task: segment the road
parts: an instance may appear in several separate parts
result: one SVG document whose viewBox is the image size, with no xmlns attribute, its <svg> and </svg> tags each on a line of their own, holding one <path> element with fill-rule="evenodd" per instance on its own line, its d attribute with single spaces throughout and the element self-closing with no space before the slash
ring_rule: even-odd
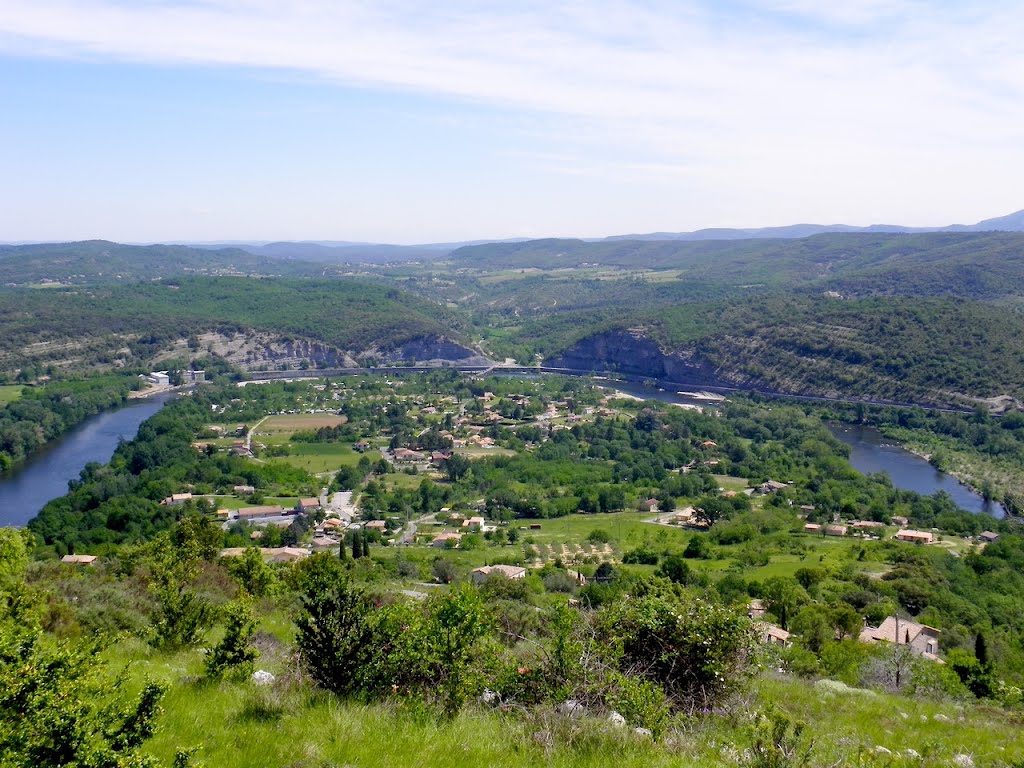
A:
<svg viewBox="0 0 1024 768">
<path fill-rule="evenodd" d="M 435 514 L 433 513 L 410 521 L 403 527 L 401 535 L 398 540 L 397 544 L 410 544 L 414 543 L 415 537 L 417 530 L 417 524 L 423 524 L 434 521 Z"/>
<path fill-rule="evenodd" d="M 269 416 L 265 416 L 247 430 L 245 441 L 245 449 L 251 453 L 252 437 L 257 427 L 259 427 Z"/>
</svg>

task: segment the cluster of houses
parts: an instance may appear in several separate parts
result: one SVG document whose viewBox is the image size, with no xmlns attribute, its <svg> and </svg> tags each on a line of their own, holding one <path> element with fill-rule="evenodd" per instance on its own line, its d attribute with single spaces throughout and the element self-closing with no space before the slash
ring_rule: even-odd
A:
<svg viewBox="0 0 1024 768">
<path fill-rule="evenodd" d="M 806 523 L 803 529 L 806 533 L 838 537 L 844 537 L 850 535 L 881 538 L 886 527 L 885 523 L 877 521 L 867 521 L 860 520 L 849 523 L 836 523 L 828 524 Z M 937 534 L 932 531 L 921 531 L 903 527 L 899 527 L 893 538 L 899 541 L 920 544 L 933 544 L 938 541 Z M 976 538 L 983 543 L 990 543 L 999 539 L 999 534 L 991 531 L 984 531 Z M 908 522 L 905 517 L 894 517 L 892 523 L 899 526 L 907 526 Z"/>
<path fill-rule="evenodd" d="M 461 547 L 462 537 L 468 533 L 492 533 L 497 530 L 497 526 L 493 524 L 488 524 L 484 517 L 477 515 L 467 516 L 460 513 L 450 513 L 446 507 L 440 511 L 448 515 L 448 521 L 452 526 L 457 526 L 459 530 L 445 530 L 433 536 L 430 543 L 431 547 L 452 549 Z"/>
<path fill-rule="evenodd" d="M 889 616 L 877 627 L 864 626 L 858 637 L 860 642 L 869 643 L 890 643 L 907 647 L 911 653 L 939 663 L 943 663 L 939 657 L 939 636 L 942 632 L 935 628 L 895 616 Z M 763 620 L 767 612 L 767 608 L 763 601 L 755 599 L 748 604 L 748 617 L 752 619 L 761 642 L 768 645 L 787 646 L 791 641 L 791 633 L 782 628 Z"/>
<path fill-rule="evenodd" d="M 489 578 L 493 575 L 506 578 L 510 580 L 520 580 L 525 579 L 527 573 L 526 568 L 518 566 L 508 565 L 494 565 L 492 566 L 485 566 L 474 569 L 470 574 L 472 582 L 477 585 L 481 585 Z"/>
</svg>

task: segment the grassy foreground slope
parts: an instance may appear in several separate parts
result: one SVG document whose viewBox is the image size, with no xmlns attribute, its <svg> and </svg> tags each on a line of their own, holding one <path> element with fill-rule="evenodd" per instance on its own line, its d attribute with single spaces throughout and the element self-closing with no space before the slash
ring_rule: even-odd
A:
<svg viewBox="0 0 1024 768">
<path fill-rule="evenodd" d="M 129 653 L 136 677 L 145 674 L 170 684 L 159 729 L 147 749 L 169 764 L 177 750 L 202 745 L 195 758 L 222 768 L 244 768 L 255 765 L 294 766 L 331 766 L 448 768 L 453 765 L 486 768 L 544 765 L 571 768 L 599 768 L 613 763 L 624 768 L 655 768 L 684 765 L 702 768 L 738 765 L 754 740 L 757 722 L 748 714 L 774 705 L 808 726 L 802 746 L 811 750 L 807 765 L 950 766 L 958 755 L 969 755 L 976 766 L 1010 766 L 1024 759 L 1021 723 L 1001 710 L 927 702 L 866 691 L 825 686 L 766 674 L 749 690 L 746 712 L 693 718 L 686 731 L 673 732 L 661 744 L 597 718 L 570 720 L 553 713 L 504 713 L 488 708 L 469 708 L 450 722 L 417 716 L 414 710 L 392 705 L 341 702 L 330 695 L 287 682 L 287 666 L 260 665 L 284 677 L 265 689 L 248 682 L 195 683 L 202 673 L 202 657 L 194 652 L 158 657 L 135 645 Z M 911 758 L 906 749 L 923 756 Z"/>
</svg>

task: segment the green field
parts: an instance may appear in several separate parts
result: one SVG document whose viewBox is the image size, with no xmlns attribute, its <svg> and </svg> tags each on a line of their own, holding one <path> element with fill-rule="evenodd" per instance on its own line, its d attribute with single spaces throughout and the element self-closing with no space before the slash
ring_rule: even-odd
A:
<svg viewBox="0 0 1024 768">
<path fill-rule="evenodd" d="M 345 443 L 300 443 L 288 442 L 290 455 L 274 459 L 303 468 L 312 473 L 335 471 L 343 466 L 356 465 L 363 454 L 353 451 L 350 445 Z M 369 459 L 376 460 L 380 456 L 369 453 Z M 267 442 L 272 445 L 272 440 Z"/>
<path fill-rule="evenodd" d="M 626 550 L 646 544 L 654 546 L 670 545 L 675 546 L 684 544 L 692 533 L 680 528 L 656 525 L 642 521 L 652 518 L 649 513 L 631 512 L 584 515 L 570 515 L 565 517 L 533 521 L 529 520 L 515 521 L 515 525 L 524 526 L 533 523 L 542 526 L 539 530 L 522 530 L 523 541 L 543 544 L 582 543 L 592 531 L 599 529 L 608 533 L 615 549 Z"/>
<path fill-rule="evenodd" d="M 22 395 L 24 387 L 21 385 L 2 385 L 0 388 L 0 407 L 19 399 Z"/>
</svg>

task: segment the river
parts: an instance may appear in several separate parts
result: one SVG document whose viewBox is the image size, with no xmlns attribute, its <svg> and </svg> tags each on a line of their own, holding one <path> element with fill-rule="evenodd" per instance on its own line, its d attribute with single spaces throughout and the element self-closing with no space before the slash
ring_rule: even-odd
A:
<svg viewBox="0 0 1024 768">
<path fill-rule="evenodd" d="M 1005 517 L 1005 510 L 1000 504 L 987 501 L 951 476 L 939 471 L 922 458 L 893 443 L 874 427 L 855 425 L 831 425 L 830 429 L 835 436 L 851 448 L 850 463 L 855 469 L 863 474 L 883 472 L 889 475 L 895 487 L 916 492 L 923 495 L 931 495 L 939 491 L 945 491 L 959 507 L 971 512 L 986 513 L 998 518 Z"/>
<path fill-rule="evenodd" d="M 132 400 L 118 409 L 94 416 L 22 463 L 0 478 L 0 526 L 23 526 L 40 511 L 47 502 L 66 493 L 69 481 L 78 479 L 83 468 L 90 462 L 105 463 L 109 461 L 121 439 L 130 440 L 134 438 L 141 424 L 160 409 L 174 395 L 166 394 L 146 399 Z"/>
<path fill-rule="evenodd" d="M 120 441 L 134 438 L 140 425 L 159 410 L 174 395 L 168 394 L 142 400 L 134 400 L 117 410 L 104 413 L 90 419 L 22 464 L 0 479 L 0 526 L 24 526 L 49 501 L 66 493 L 69 481 L 77 479 L 88 462 L 108 462 Z M 869 427 L 840 425 L 831 427 L 833 434 L 852 448 L 850 462 L 861 473 L 887 472 L 895 487 L 928 495 L 944 490 L 963 509 L 1003 517 L 1004 511 L 1000 505 L 988 502 L 950 476 L 936 470 L 925 460 L 889 442 L 876 430 Z M 715 407 L 713 403 L 636 383 L 597 379 L 592 382 L 640 397 L 670 403 Z"/>
</svg>

